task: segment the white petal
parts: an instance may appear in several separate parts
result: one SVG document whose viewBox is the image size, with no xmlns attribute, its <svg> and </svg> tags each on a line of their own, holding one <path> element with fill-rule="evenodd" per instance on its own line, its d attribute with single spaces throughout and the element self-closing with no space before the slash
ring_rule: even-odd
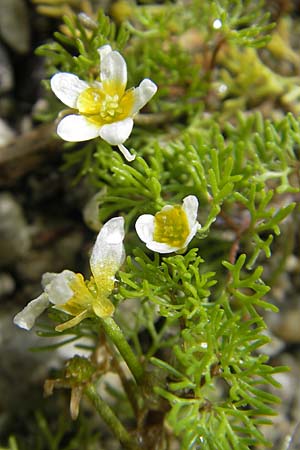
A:
<svg viewBox="0 0 300 450">
<path fill-rule="evenodd" d="M 40 296 L 33 300 L 20 312 L 15 316 L 13 320 L 16 325 L 24 329 L 29 330 L 32 328 L 38 316 L 40 316 L 43 312 L 49 305 L 49 300 L 47 294 L 43 293 Z"/>
<path fill-rule="evenodd" d="M 89 87 L 89 84 L 79 79 L 76 75 L 69 73 L 57 73 L 50 79 L 51 88 L 55 95 L 66 105 L 72 108 L 76 108 L 77 101 L 79 94 Z"/>
<path fill-rule="evenodd" d="M 67 302 L 74 294 L 70 286 L 70 282 L 76 277 L 75 273 L 69 270 L 65 270 L 53 277 L 50 283 L 45 286 L 45 292 L 48 296 L 50 302 L 55 305 L 61 305 Z M 49 275 L 55 275 L 54 273 Z"/>
<path fill-rule="evenodd" d="M 118 147 L 120 151 L 123 155 L 127 161 L 131 162 L 132 161 L 135 159 L 136 155 L 132 155 L 129 151 L 123 144 L 119 144 Z"/>
<path fill-rule="evenodd" d="M 199 228 L 201 228 L 201 225 L 197 222 L 195 222 L 193 226 L 190 231 L 190 232 L 185 241 L 183 246 L 181 247 L 183 248 L 187 247 L 190 242 L 196 234 Z"/>
<path fill-rule="evenodd" d="M 99 134 L 101 138 L 107 142 L 112 145 L 119 145 L 126 141 L 131 133 L 133 126 L 133 119 L 129 118 L 124 119 L 124 120 L 105 125 L 101 127 Z"/>
<path fill-rule="evenodd" d="M 58 273 L 47 272 L 42 275 L 41 285 L 42 284 L 43 289 L 45 289 L 45 288 L 53 279 L 57 277 Z"/>
<path fill-rule="evenodd" d="M 106 56 L 113 51 L 112 50 L 111 45 L 107 44 L 105 45 L 104 45 L 99 48 L 98 47 L 98 52 L 100 57 L 100 61 L 101 63 L 104 58 Z"/>
<path fill-rule="evenodd" d="M 57 129 L 57 133 L 63 140 L 71 142 L 79 142 L 89 140 L 94 138 L 99 135 L 99 127 L 89 122 L 84 116 L 80 115 L 68 115 L 61 120 L 58 125 Z"/>
<path fill-rule="evenodd" d="M 156 84 L 149 79 L 144 79 L 140 84 L 134 91 L 134 102 L 132 114 L 136 114 L 153 96 L 156 92 L 157 88 Z"/>
<path fill-rule="evenodd" d="M 107 276 L 113 277 L 124 261 L 125 257 L 125 253 L 123 243 L 125 233 L 124 228 L 124 219 L 121 217 L 117 217 L 111 219 L 105 223 L 98 235 L 91 254 L 90 263 L 92 273 L 96 281 L 103 270 L 107 273 Z"/>
<path fill-rule="evenodd" d="M 198 205 L 198 199 L 194 195 L 190 195 L 186 197 L 185 197 L 183 201 L 183 210 L 185 211 L 188 221 L 191 230 L 193 228 L 195 223 L 197 219 Z"/>
<path fill-rule="evenodd" d="M 155 241 L 150 241 L 146 243 L 147 248 L 155 252 L 162 253 L 170 253 L 179 250 L 179 247 L 174 247 L 164 243 L 162 243 Z"/>
<path fill-rule="evenodd" d="M 135 225 L 136 231 L 139 237 L 142 241 L 146 243 L 151 242 L 153 241 L 154 225 L 154 223 L 155 219 L 153 215 L 147 214 L 145 214 L 140 216 L 137 220 Z"/>
<path fill-rule="evenodd" d="M 100 54 L 101 59 L 100 64 L 101 62 L 100 69 L 100 78 L 101 82 L 110 81 L 115 81 L 119 84 L 125 89 L 127 82 L 127 67 L 126 63 L 124 59 L 119 52 L 115 51 L 108 51 L 105 45 L 104 48 L 98 50 Z"/>
<path fill-rule="evenodd" d="M 171 210 L 175 207 L 171 205 L 166 205 L 162 207 L 161 211 L 164 211 Z"/>
</svg>

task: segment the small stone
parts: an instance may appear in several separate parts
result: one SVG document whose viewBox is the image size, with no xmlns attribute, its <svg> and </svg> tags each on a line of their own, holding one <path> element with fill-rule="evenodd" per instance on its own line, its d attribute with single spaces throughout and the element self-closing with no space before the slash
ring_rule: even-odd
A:
<svg viewBox="0 0 300 450">
<path fill-rule="evenodd" d="M 10 119 L 14 116 L 15 112 L 15 107 L 16 103 L 14 99 L 13 99 L 11 95 L 7 94 L 0 97 L 0 117 L 2 117 L 2 119 Z"/>
<path fill-rule="evenodd" d="M 17 52 L 22 54 L 28 52 L 30 47 L 30 29 L 29 16 L 27 6 L 24 0 L 8 0 L 0 2 L 0 34 L 4 41 Z"/>
<path fill-rule="evenodd" d="M 12 294 L 15 289 L 15 282 L 13 278 L 9 273 L 3 272 L 4 273 L 0 273 L 0 298 L 7 296 Z"/>
<path fill-rule="evenodd" d="M 29 227 L 25 219 L 23 211 L 20 205 L 12 195 L 8 192 L 0 193 L 0 266 L 3 266 L 11 264 L 18 260 L 21 256 L 25 255 L 29 249 L 31 241 L 30 236 Z"/>
<path fill-rule="evenodd" d="M 53 251 L 46 249 L 32 250 L 15 264 L 15 269 L 19 278 L 24 282 L 39 282 L 41 278 L 44 273 L 50 271 L 54 271 L 53 268 Z"/>
<path fill-rule="evenodd" d="M 52 249 L 55 255 L 55 259 L 61 261 L 62 268 L 69 267 L 74 267 L 75 262 L 78 254 L 80 254 L 82 248 L 83 240 L 83 236 L 81 232 L 77 230 L 74 230 L 61 238 L 60 240 L 56 242 L 55 247 Z"/>
<path fill-rule="evenodd" d="M 33 106 L 32 112 L 33 116 L 35 116 L 42 115 L 47 113 L 49 108 L 50 108 L 49 101 L 44 98 L 39 98 Z"/>
<path fill-rule="evenodd" d="M 32 249 L 20 260 L 15 264 L 15 268 L 19 277 L 24 281 L 35 282 L 39 282 L 42 276 L 46 272 L 59 272 L 67 268 L 74 268 L 76 257 L 79 253 L 82 245 L 83 238 L 81 232 L 73 231 L 57 240 L 50 245 L 48 244 L 42 248 Z"/>
<path fill-rule="evenodd" d="M 0 423 L 2 424 L 4 410 L 8 415 L 8 419 L 17 415 L 19 420 L 28 420 L 28 412 L 34 407 L 38 408 L 42 401 L 41 388 L 43 382 L 46 377 L 50 367 L 59 367 L 60 363 L 56 353 L 42 352 L 30 352 L 28 348 L 44 345 L 43 339 L 38 337 L 35 333 L 29 333 L 16 327 L 13 323 L 13 317 L 19 311 L 9 306 L 0 310 L 0 354 L 1 360 L 6 362 L 1 364 L 0 373 Z M 52 341 L 49 338 L 48 343 Z M 20 377 L 20 369 L 21 371 L 21 380 Z"/>
<path fill-rule="evenodd" d="M 0 147 L 9 144 L 15 137 L 15 133 L 7 124 L 4 120 L 0 118 Z M 1 71 L 1 67 L 0 69 Z"/>
<path fill-rule="evenodd" d="M 92 196 L 90 200 L 88 201 L 83 210 L 83 217 L 84 221 L 88 227 L 89 227 L 94 231 L 99 231 L 102 225 L 102 224 L 99 218 L 99 211 L 100 203 L 105 194 L 105 189 L 102 189 L 101 191 Z"/>
<path fill-rule="evenodd" d="M 21 134 L 26 133 L 32 130 L 33 126 L 32 124 L 32 120 L 31 116 L 27 115 L 26 115 L 24 116 L 23 116 L 18 125 L 18 127 L 20 131 Z"/>
<path fill-rule="evenodd" d="M 285 342 L 290 343 L 300 343 L 300 308 L 294 308 L 289 310 L 283 311 L 280 313 L 280 317 L 278 317 L 276 326 L 275 324 L 276 320 L 272 325 L 272 331 L 280 338 Z"/>
<path fill-rule="evenodd" d="M 271 330 L 266 330 L 263 334 L 269 337 L 270 338 L 270 342 L 264 345 L 260 348 L 260 353 L 266 354 L 267 355 L 271 357 L 273 357 L 279 354 L 284 349 L 285 345 L 285 343 L 279 338 L 273 335 L 270 331 Z"/>
<path fill-rule="evenodd" d="M 13 87 L 14 82 L 13 77 L 13 71 L 12 66 L 8 57 L 7 53 L 5 49 L 1 44 L 0 46 L 0 94 L 6 93 L 6 92 L 10 91 Z"/>
<path fill-rule="evenodd" d="M 286 263 L 286 270 L 289 272 L 299 272 L 300 270 L 300 262 L 299 258 L 296 257 L 296 255 L 292 254 L 288 256 Z"/>
</svg>

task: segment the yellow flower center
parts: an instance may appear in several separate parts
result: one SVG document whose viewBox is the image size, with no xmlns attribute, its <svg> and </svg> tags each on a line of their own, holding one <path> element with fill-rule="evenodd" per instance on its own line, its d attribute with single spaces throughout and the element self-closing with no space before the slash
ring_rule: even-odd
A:
<svg viewBox="0 0 300 450">
<path fill-rule="evenodd" d="M 79 113 L 85 116 L 89 121 L 98 126 L 100 126 L 122 120 L 130 116 L 134 101 L 134 90 L 132 89 L 125 92 L 122 86 L 118 86 L 114 80 L 110 82 L 106 82 L 103 88 L 97 87 L 90 87 L 84 90 L 79 96 L 77 102 L 77 106 Z"/>
<path fill-rule="evenodd" d="M 85 283 L 84 278 L 81 273 L 77 273 L 74 278 L 69 284 L 69 286 L 73 292 L 73 296 L 63 305 L 57 305 L 56 308 L 66 312 L 74 316 L 78 315 L 85 310 L 92 310 L 93 296 L 92 292 L 88 289 Z"/>
<path fill-rule="evenodd" d="M 179 204 L 174 206 L 163 210 L 159 212 L 155 215 L 154 224 L 154 237 L 153 235 L 155 241 L 167 244 L 173 247 L 177 247 L 182 248 L 189 234 L 190 229 L 187 217 L 185 212 Z"/>
<path fill-rule="evenodd" d="M 63 305 L 58 305 L 55 307 L 76 317 L 85 311 L 89 313 L 94 313 L 100 317 L 108 317 L 112 315 L 114 311 L 114 307 L 108 297 L 108 296 L 112 291 L 114 287 L 114 277 L 111 276 L 110 266 L 97 277 L 97 284 L 92 276 L 89 281 L 85 282 L 84 278 L 81 273 L 77 273 L 73 280 L 69 284 L 69 285 L 73 292 L 73 296 Z"/>
</svg>

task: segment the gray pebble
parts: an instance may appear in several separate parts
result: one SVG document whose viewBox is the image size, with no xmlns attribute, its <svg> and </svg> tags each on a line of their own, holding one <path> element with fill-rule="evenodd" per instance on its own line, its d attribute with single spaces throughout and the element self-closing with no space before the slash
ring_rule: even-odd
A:
<svg viewBox="0 0 300 450">
<path fill-rule="evenodd" d="M 0 34 L 4 41 L 17 52 L 22 54 L 28 52 L 30 48 L 30 28 L 29 17 L 26 2 L 23 0 L 2 0 L 0 3 Z"/>
<path fill-rule="evenodd" d="M 14 292 L 15 288 L 15 282 L 13 278 L 9 273 L 3 272 L 1 273 L 0 274 L 0 298 L 10 295 Z"/>
<path fill-rule="evenodd" d="M 15 133 L 7 124 L 4 120 L 0 118 L 0 147 L 9 144 L 15 137 Z"/>
<path fill-rule="evenodd" d="M 30 247 L 30 235 L 29 228 L 25 219 L 24 214 L 20 205 L 12 195 L 12 194 L 8 192 L 0 193 L 0 267 L 2 267 L 13 263 L 26 253 Z"/>
<path fill-rule="evenodd" d="M 0 47 L 0 94 L 6 93 L 12 89 L 13 87 L 14 82 L 13 77 L 13 71 L 12 66 L 8 57 L 7 53 L 5 49 L 1 44 Z"/>
</svg>

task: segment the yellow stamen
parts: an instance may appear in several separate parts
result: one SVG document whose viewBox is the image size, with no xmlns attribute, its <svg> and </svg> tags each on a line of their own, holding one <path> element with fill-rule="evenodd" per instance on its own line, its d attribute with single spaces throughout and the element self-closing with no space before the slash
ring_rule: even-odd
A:
<svg viewBox="0 0 300 450">
<path fill-rule="evenodd" d="M 99 88 L 93 87 L 89 87 L 82 92 L 79 96 L 77 102 L 77 107 L 80 113 L 84 115 L 89 115 L 98 114 L 101 110 L 103 101 L 105 100 L 105 94 Z"/>
<path fill-rule="evenodd" d="M 71 319 L 55 327 L 55 330 L 59 332 L 61 332 L 69 328 L 71 328 L 75 326 L 81 322 L 81 321 L 90 316 L 90 312 L 86 310 L 84 311 L 83 311 L 79 314 Z"/>
<path fill-rule="evenodd" d="M 79 113 L 83 115 L 92 123 L 99 126 L 123 120 L 131 115 L 134 102 L 134 90 L 130 89 L 124 93 L 122 86 L 117 86 L 115 81 L 105 82 L 105 88 L 101 89 L 100 87 L 90 87 L 84 90 L 79 96 L 77 102 L 77 106 Z"/>
<path fill-rule="evenodd" d="M 185 212 L 179 204 L 174 206 L 163 210 L 159 212 L 155 215 L 154 226 L 154 237 L 153 235 L 155 241 L 167 244 L 173 247 L 183 247 L 187 237 L 189 236 L 190 229 L 187 217 Z"/>
<path fill-rule="evenodd" d="M 75 278 L 68 284 L 72 290 L 74 294 L 65 304 L 61 305 L 57 305 L 56 308 L 66 312 L 74 316 L 81 314 L 85 310 L 92 310 L 93 296 L 89 289 L 87 287 L 84 281 L 83 274 L 77 273 Z"/>
<path fill-rule="evenodd" d="M 83 277 L 79 272 L 76 276 L 69 284 L 74 294 L 64 305 L 56 305 L 56 309 L 66 312 L 75 317 L 69 321 L 56 327 L 59 332 L 70 327 L 74 326 L 82 320 L 93 313 L 102 318 L 108 317 L 112 315 L 114 311 L 114 307 L 112 303 L 108 298 L 114 287 L 114 274 L 117 270 L 115 266 L 109 262 L 104 266 L 99 268 L 96 278 L 91 277 L 89 281 L 86 284 Z"/>
</svg>

